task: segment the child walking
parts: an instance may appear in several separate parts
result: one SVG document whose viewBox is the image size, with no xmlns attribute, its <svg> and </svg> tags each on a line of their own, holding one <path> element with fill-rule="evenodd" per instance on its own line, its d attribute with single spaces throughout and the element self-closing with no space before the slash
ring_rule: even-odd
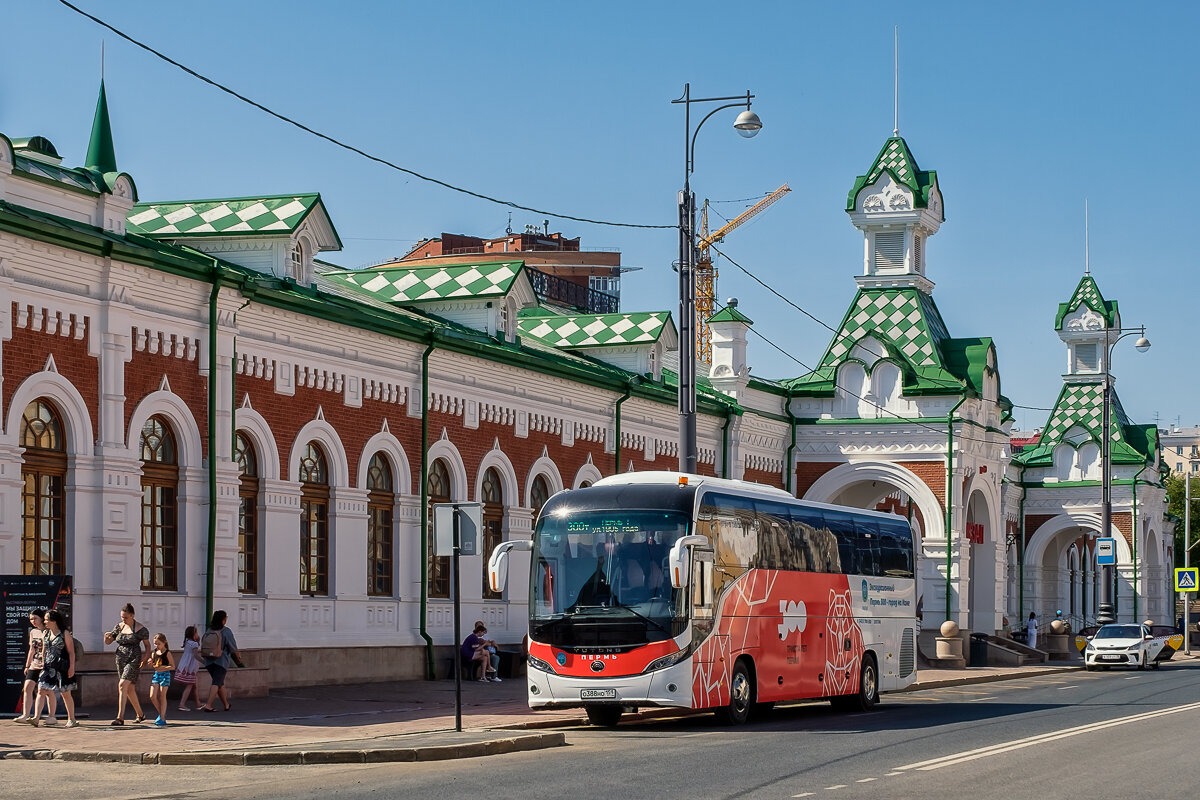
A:
<svg viewBox="0 0 1200 800">
<path fill-rule="evenodd" d="M 151 702 L 158 712 L 158 716 L 153 724 L 158 727 L 164 727 L 168 724 L 166 720 L 167 706 L 167 690 L 171 682 L 171 671 L 175 669 L 174 659 L 168 648 L 167 640 L 164 634 L 156 633 L 153 638 L 154 649 L 151 655 L 150 664 L 154 672 L 151 680 L 150 695 Z"/>
<path fill-rule="evenodd" d="M 178 666 L 175 672 L 174 681 L 180 684 L 182 688 L 178 709 L 182 711 L 190 711 L 187 701 L 190 694 L 193 697 L 198 710 L 201 704 L 198 695 L 197 684 L 199 641 L 199 635 L 196 626 L 188 626 L 185 631 L 182 651 Z"/>
</svg>

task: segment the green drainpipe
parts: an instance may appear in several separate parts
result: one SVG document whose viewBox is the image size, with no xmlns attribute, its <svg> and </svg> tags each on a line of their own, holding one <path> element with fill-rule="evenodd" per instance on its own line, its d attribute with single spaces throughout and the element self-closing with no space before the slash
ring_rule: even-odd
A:
<svg viewBox="0 0 1200 800">
<path fill-rule="evenodd" d="M 208 494 L 209 504 L 207 542 L 207 568 L 205 594 L 205 619 L 211 619 L 214 605 L 215 546 L 217 530 L 217 477 L 216 454 L 217 429 L 216 408 L 218 393 L 217 331 L 218 303 L 220 288 L 220 272 L 216 259 L 212 259 L 212 287 L 209 300 L 209 347 L 208 414 Z"/>
<path fill-rule="evenodd" d="M 796 443 L 796 418 L 791 408 L 791 401 L 793 397 L 791 388 L 789 388 L 784 403 L 784 411 L 787 416 L 790 430 L 790 443 L 787 449 L 785 462 L 786 476 L 785 485 L 789 494 L 794 494 L 794 468 L 792 460 Z"/>
<path fill-rule="evenodd" d="M 952 554 L 951 549 L 953 492 L 953 466 L 954 462 L 953 449 L 954 436 L 953 432 L 954 414 L 968 398 L 964 395 L 947 415 L 948 435 L 947 460 L 947 477 L 945 511 L 946 558 L 946 587 L 945 620 L 951 619 Z"/>
<path fill-rule="evenodd" d="M 251 294 L 243 288 L 243 293 L 246 299 L 240 307 L 233 313 L 233 323 L 235 331 L 233 341 L 233 353 L 231 361 L 231 389 L 230 393 L 231 401 L 231 453 L 236 458 L 236 448 L 237 428 L 236 421 L 237 409 L 236 388 L 237 344 L 236 326 L 237 314 L 251 302 Z"/>
<path fill-rule="evenodd" d="M 622 449 L 621 444 L 621 408 L 623 403 L 631 396 L 633 384 L 632 378 L 626 385 L 625 393 L 617 400 L 615 406 L 615 439 L 614 462 L 614 474 L 620 474 L 622 470 L 621 465 Z"/>
<path fill-rule="evenodd" d="M 434 340 L 431 333 L 427 347 L 422 355 L 421 424 L 420 492 L 421 512 L 420 550 L 421 554 L 421 581 L 419 633 L 426 643 L 427 680 L 436 680 L 436 671 L 434 642 L 427 629 L 428 585 L 428 490 L 427 473 L 428 437 L 429 433 L 428 422 L 429 357 L 434 349 Z"/>
<path fill-rule="evenodd" d="M 1018 620 L 1010 625 L 1020 623 L 1024 618 L 1024 569 L 1026 557 L 1026 536 L 1024 508 L 1027 490 L 1023 485 L 1019 508 L 1019 527 L 1020 543 L 1018 576 L 1019 580 L 1018 595 L 1019 599 Z M 1022 483 L 1024 475 L 1024 468 L 1021 471 Z M 1083 558 L 1080 563 L 1083 564 Z"/>
</svg>

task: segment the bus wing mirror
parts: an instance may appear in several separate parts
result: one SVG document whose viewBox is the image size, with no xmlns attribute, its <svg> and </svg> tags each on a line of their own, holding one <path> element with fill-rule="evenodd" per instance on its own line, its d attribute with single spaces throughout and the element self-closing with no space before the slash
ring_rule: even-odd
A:
<svg viewBox="0 0 1200 800">
<path fill-rule="evenodd" d="M 506 541 L 497 546 L 490 557 L 488 567 L 489 582 L 492 592 L 502 592 L 506 586 L 508 574 L 508 563 L 509 551 L 513 550 L 522 551 L 532 551 L 532 540 Z"/>
<path fill-rule="evenodd" d="M 682 537 L 675 542 L 668 555 L 668 566 L 670 574 L 670 581 L 672 588 L 677 589 L 686 587 L 688 576 L 688 547 L 709 545 L 707 537 L 699 535 L 690 535 Z"/>
</svg>

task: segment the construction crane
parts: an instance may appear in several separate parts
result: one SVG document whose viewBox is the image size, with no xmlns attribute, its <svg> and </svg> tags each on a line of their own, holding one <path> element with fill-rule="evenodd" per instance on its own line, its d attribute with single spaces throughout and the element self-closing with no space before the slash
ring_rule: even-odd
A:
<svg viewBox="0 0 1200 800">
<path fill-rule="evenodd" d="M 714 313 L 715 305 L 717 272 L 709 252 L 711 245 L 722 241 L 726 235 L 770 206 L 792 190 L 785 184 L 711 234 L 708 233 L 708 212 L 709 200 L 705 201 L 702 212 L 700 237 L 697 246 L 694 276 L 696 283 L 696 353 L 703 363 L 712 364 L 711 335 L 708 320 Z"/>
</svg>

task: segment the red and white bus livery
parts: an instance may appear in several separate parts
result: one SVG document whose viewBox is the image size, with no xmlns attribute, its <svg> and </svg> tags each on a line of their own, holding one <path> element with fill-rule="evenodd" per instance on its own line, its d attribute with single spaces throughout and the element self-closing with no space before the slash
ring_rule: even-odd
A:
<svg viewBox="0 0 1200 800">
<path fill-rule="evenodd" d="M 531 550 L 528 694 L 530 707 L 584 707 L 592 723 L 614 725 L 624 710 L 648 706 L 713 709 L 727 721 L 743 723 L 753 710 L 777 702 L 824 697 L 846 708 L 870 709 L 881 692 L 903 688 L 915 679 L 916 635 L 915 557 L 910 523 L 896 515 L 800 501 L 780 490 L 751 483 L 666 472 L 614 475 L 586 488 L 557 493 L 542 509 L 530 542 L 505 542 L 493 552 L 489 566 L 493 588 L 503 588 L 510 550 Z"/>
</svg>

